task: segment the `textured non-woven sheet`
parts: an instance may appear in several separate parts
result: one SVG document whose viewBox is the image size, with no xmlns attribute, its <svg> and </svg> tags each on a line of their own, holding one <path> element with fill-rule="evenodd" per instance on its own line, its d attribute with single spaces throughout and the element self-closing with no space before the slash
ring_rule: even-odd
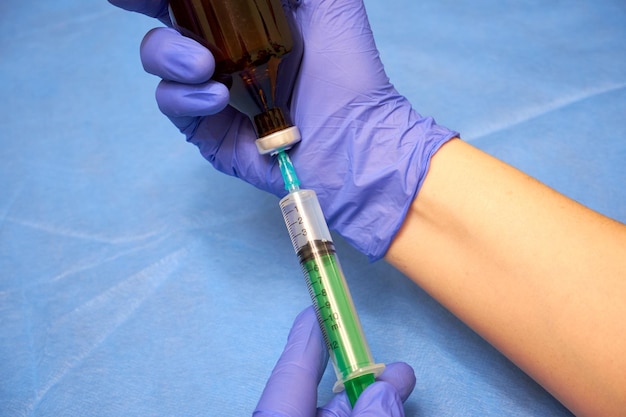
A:
<svg viewBox="0 0 626 417">
<path fill-rule="evenodd" d="M 215 171 L 158 111 L 153 96 L 157 80 L 142 71 L 137 49 L 144 33 L 159 22 L 114 8 L 104 0 L 3 0 L 0 8 L 0 412 L 1 416 L 243 416 L 251 413 L 285 341 L 293 319 L 310 301 L 275 198 Z M 516 166 L 567 195 L 623 223 L 626 218 L 626 4 L 621 0 L 585 0 L 565 2 L 484 0 L 471 2 L 367 0 L 366 4 L 381 55 L 393 83 L 424 114 L 432 115 L 442 124 L 461 132 L 464 139 Z M 400 273 L 382 261 L 372 264 L 337 237 L 338 252 L 375 358 L 382 362 L 405 360 L 417 370 L 417 387 L 406 404 L 407 416 L 566 416 L 570 414 L 555 399 Z M 330 399 L 334 375 L 330 368 L 320 384 L 320 402 Z"/>
</svg>

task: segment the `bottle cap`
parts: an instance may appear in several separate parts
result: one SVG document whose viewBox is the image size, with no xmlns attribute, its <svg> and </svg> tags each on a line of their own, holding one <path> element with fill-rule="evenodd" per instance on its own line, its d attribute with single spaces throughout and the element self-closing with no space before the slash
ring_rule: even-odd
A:
<svg viewBox="0 0 626 417">
<path fill-rule="evenodd" d="M 291 126 L 284 129 L 260 138 L 255 141 L 259 154 L 272 154 L 280 151 L 289 149 L 301 140 L 301 136 L 299 130 L 296 126 Z"/>
</svg>

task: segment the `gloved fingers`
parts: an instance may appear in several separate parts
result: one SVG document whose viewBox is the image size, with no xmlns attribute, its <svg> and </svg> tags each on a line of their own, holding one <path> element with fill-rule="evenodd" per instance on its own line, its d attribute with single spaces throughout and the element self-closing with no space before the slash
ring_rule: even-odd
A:
<svg viewBox="0 0 626 417">
<path fill-rule="evenodd" d="M 188 142 L 192 143 L 198 147 L 202 156 L 206 159 L 218 170 L 229 175 L 238 177 L 266 191 L 279 195 L 284 194 L 279 168 L 273 169 L 276 160 L 266 155 L 259 155 L 255 142 L 257 137 L 251 122 L 247 116 L 228 105 L 228 89 L 220 83 L 211 81 L 204 84 L 194 85 L 183 84 L 162 80 L 157 88 L 156 97 L 160 109 L 186 137 Z"/>
<path fill-rule="evenodd" d="M 379 416 L 392 417 L 404 417 L 404 413 L 403 402 L 396 388 L 388 382 L 381 381 L 373 384 L 365 389 L 355 404 L 351 417 Z"/>
<path fill-rule="evenodd" d="M 219 112 L 228 103 L 228 98 L 225 105 L 221 97 L 220 87 L 216 86 L 217 82 L 209 82 L 204 85 L 192 85 L 183 84 L 162 80 L 159 84 L 156 91 L 156 99 L 159 108 L 181 132 L 185 134 L 188 139 L 192 137 L 203 116 Z M 207 138 L 208 144 L 212 138 Z M 224 135 L 217 135 L 218 138 Z M 223 130 L 227 127 L 223 125 Z"/>
<path fill-rule="evenodd" d="M 209 50 L 194 40 L 184 36 L 172 28 L 156 28 L 151 30 L 144 36 L 140 48 L 140 57 L 145 71 L 166 80 L 189 84 L 206 83 L 212 76 L 215 69 L 214 57 Z"/>
<path fill-rule="evenodd" d="M 317 417 L 330 417 L 385 416 L 404 416 L 404 410 L 402 404 L 409 396 L 415 387 L 416 379 L 413 369 L 407 364 L 403 362 L 397 362 L 386 365 L 384 372 L 378 377 L 376 382 L 367 388 L 359 397 L 353 410 L 351 408 L 345 391 L 337 395 L 318 411 Z"/>
<path fill-rule="evenodd" d="M 335 395 L 328 403 L 323 406 L 318 408 L 317 412 L 316 417 L 352 417 L 352 408 L 346 393 L 344 391 L 340 393 Z"/>
<path fill-rule="evenodd" d="M 377 381 L 362 392 L 352 410 L 347 395 L 343 392 L 337 395 L 323 407 L 319 408 L 316 417 L 364 417 L 368 416 L 383 417 L 404 417 L 403 401 L 397 389 L 390 383 L 383 381 Z"/>
<path fill-rule="evenodd" d="M 186 129 L 192 121 L 199 117 L 216 114 L 223 110 L 227 106 L 229 98 L 227 87 L 218 82 L 212 81 L 195 85 L 183 84 L 166 80 L 162 80 L 159 84 L 156 91 L 156 98 L 159 108 L 181 131 Z"/>
<path fill-rule="evenodd" d="M 161 21 L 166 24 L 171 25 L 171 22 L 169 18 L 168 7 L 168 0 L 107 0 L 112 4 L 123 9 L 144 14 L 150 17 L 158 18 Z"/>
<path fill-rule="evenodd" d="M 181 35 L 173 29 L 167 28 L 157 28 L 148 32 L 141 43 L 140 53 L 143 66 L 146 71 L 163 79 L 158 85 L 156 93 L 157 104 L 162 112 L 182 131 L 188 131 L 190 127 L 199 122 L 198 117 L 216 114 L 225 108 L 228 104 L 229 94 L 227 87 L 220 83 L 210 80 L 215 67 L 215 63 L 213 57 L 209 51 L 197 42 Z"/>
<path fill-rule="evenodd" d="M 402 362 L 394 362 L 386 365 L 384 372 L 376 380 L 389 383 L 396 389 L 403 403 L 407 399 L 414 389 L 416 383 L 416 379 L 414 371 L 412 367 L 406 363 Z"/>
<path fill-rule="evenodd" d="M 218 170 L 229 175 L 239 177 L 257 186 L 262 183 L 268 169 L 265 164 L 267 156 L 259 156 L 255 143 L 256 136 L 252 124 L 247 116 L 228 105 L 224 110 L 214 115 L 198 118 L 198 124 L 193 123 L 186 129 L 181 130 L 187 137 L 188 142 L 192 143 L 198 147 L 202 156 L 207 160 Z"/>
<path fill-rule="evenodd" d="M 286 346 L 273 371 L 267 383 L 253 416 L 257 417 L 269 416 L 314 417 L 317 403 L 317 387 L 328 361 L 328 357 L 321 333 L 313 309 L 309 307 L 297 316 L 290 333 Z"/>
</svg>

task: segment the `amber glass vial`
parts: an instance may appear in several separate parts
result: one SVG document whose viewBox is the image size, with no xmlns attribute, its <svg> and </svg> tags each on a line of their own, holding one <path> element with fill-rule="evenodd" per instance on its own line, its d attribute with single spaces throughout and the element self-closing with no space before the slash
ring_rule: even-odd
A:
<svg viewBox="0 0 626 417">
<path fill-rule="evenodd" d="M 289 100 L 301 58 L 302 46 L 300 38 L 289 13 L 285 13 L 280 0 L 169 0 L 170 14 L 175 28 L 184 35 L 193 38 L 210 49 L 216 59 L 216 69 L 214 79 L 227 85 L 230 90 L 230 104 L 250 117 L 254 124 L 258 137 L 263 137 L 293 126 L 288 110 Z"/>
</svg>

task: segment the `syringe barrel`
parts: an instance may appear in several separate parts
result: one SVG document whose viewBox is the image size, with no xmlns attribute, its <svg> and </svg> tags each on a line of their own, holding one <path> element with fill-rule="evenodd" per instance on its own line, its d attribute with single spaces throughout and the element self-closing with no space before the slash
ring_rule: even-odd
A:
<svg viewBox="0 0 626 417">
<path fill-rule="evenodd" d="M 295 250 L 300 262 L 317 316 L 337 377 L 337 382 L 332 390 L 339 392 L 345 388 L 352 404 L 365 387 L 374 382 L 375 377 L 383 371 L 384 365 L 374 363 L 357 314 L 327 226 L 315 192 L 311 190 L 299 190 L 290 193 L 279 202 Z"/>
<path fill-rule="evenodd" d="M 299 189 L 299 190 L 291 192 L 280 201 L 281 210 L 293 245 L 296 253 L 310 242 L 318 240 L 332 242 L 332 238 L 315 192 L 307 189 Z"/>
</svg>

